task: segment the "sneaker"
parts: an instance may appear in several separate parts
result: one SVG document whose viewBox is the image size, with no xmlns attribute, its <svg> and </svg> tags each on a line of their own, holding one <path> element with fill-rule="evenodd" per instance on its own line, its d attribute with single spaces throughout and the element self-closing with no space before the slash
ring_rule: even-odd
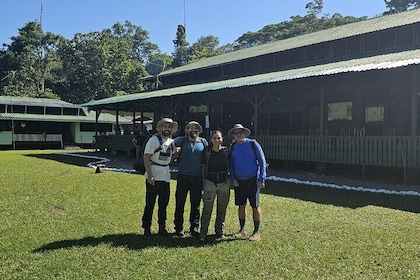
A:
<svg viewBox="0 0 420 280">
<path fill-rule="evenodd" d="M 255 241 L 259 241 L 261 237 L 260 238 L 260 233 L 256 232 L 254 233 L 249 237 L 249 241 L 253 242 Z"/>
<path fill-rule="evenodd" d="M 151 237 L 151 232 L 150 228 L 145 228 L 144 231 L 144 235 L 142 236 L 147 237 Z"/>
<path fill-rule="evenodd" d="M 181 237 L 185 237 L 185 235 L 184 231 L 177 231 L 175 234 L 176 236 Z"/>
<path fill-rule="evenodd" d="M 241 238 L 245 236 L 246 234 L 246 232 L 242 230 L 237 233 L 235 235 L 236 238 Z"/>
</svg>

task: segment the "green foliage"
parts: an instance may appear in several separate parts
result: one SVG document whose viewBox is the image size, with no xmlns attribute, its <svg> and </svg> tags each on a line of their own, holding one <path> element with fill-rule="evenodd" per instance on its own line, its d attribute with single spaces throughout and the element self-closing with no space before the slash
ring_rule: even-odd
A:
<svg viewBox="0 0 420 280">
<path fill-rule="evenodd" d="M 414 8 L 418 8 L 420 5 L 420 1 L 418 0 L 384 0 L 386 7 L 390 10 L 384 13 L 385 14 L 391 14 L 406 11 Z"/>
<path fill-rule="evenodd" d="M 158 227 L 156 208 L 151 238 L 143 238 L 140 221 L 145 201 L 145 179 L 140 175 L 107 171 L 96 174 L 92 168 L 84 167 L 89 160 L 54 155 L 52 151 L 39 151 L 0 151 L 0 211 L 2 219 L 0 225 L 0 278 L 5 280 L 12 279 L 417 279 L 420 272 L 420 242 L 418 236 L 420 221 L 420 197 L 355 192 L 307 186 L 301 186 L 269 181 L 261 196 L 263 215 L 262 240 L 256 243 L 235 239 L 232 235 L 238 228 L 237 213 L 232 194 L 226 217 L 226 238 L 221 240 L 210 239 L 205 245 L 194 238 L 164 238 L 156 235 Z M 168 228 L 172 227 L 174 208 L 175 181 L 171 181 L 171 198 L 168 209 Z M 247 230 L 252 231 L 252 220 L 250 210 L 247 216 Z M 187 202 L 186 215 L 189 211 Z"/>
<path fill-rule="evenodd" d="M 180 66 L 185 65 L 188 63 L 188 48 L 189 44 L 186 39 L 186 31 L 184 26 L 182 25 L 178 25 L 176 35 L 176 39 L 173 41 L 174 45 L 174 49 L 172 67 L 175 68 Z"/>
</svg>

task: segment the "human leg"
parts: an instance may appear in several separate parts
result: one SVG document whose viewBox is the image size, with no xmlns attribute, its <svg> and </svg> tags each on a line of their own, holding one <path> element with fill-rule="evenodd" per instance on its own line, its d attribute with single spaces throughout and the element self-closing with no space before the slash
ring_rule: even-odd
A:
<svg viewBox="0 0 420 280">
<path fill-rule="evenodd" d="M 190 179 L 191 184 L 190 193 L 190 203 L 191 207 L 190 212 L 190 230 L 192 235 L 198 235 L 199 233 L 200 208 L 200 206 L 202 195 L 203 182 L 201 176 L 191 176 Z"/>
<path fill-rule="evenodd" d="M 159 231 L 159 235 L 164 235 L 164 236 L 168 235 L 168 232 L 166 227 L 167 211 L 167 207 L 169 202 L 170 194 L 170 189 L 169 182 L 162 181 L 158 181 L 156 182 L 155 183 L 155 187 L 158 187 L 158 217 Z"/>
<path fill-rule="evenodd" d="M 203 202 L 203 208 L 201 218 L 200 239 L 205 239 L 207 235 L 214 203 L 214 201 L 216 194 L 216 184 L 206 179 L 203 188 L 203 194 L 202 198 Z"/>
<path fill-rule="evenodd" d="M 250 204 L 253 210 L 253 215 L 254 229 L 253 233 L 248 240 L 252 241 L 256 241 L 260 240 L 260 229 L 262 218 L 262 213 L 259 201 L 260 190 L 255 183 L 255 188 L 250 188 L 250 192 L 249 196 Z"/>
<path fill-rule="evenodd" d="M 175 196 L 176 206 L 175 204 L 174 223 L 175 227 L 174 228 L 177 233 L 181 233 L 183 231 L 184 215 L 184 210 L 186 199 L 188 192 L 187 184 L 185 175 L 183 175 L 179 174 L 178 177 Z"/>
<path fill-rule="evenodd" d="M 147 180 L 146 182 L 146 201 L 142 218 L 142 226 L 145 230 L 145 234 L 150 234 L 150 230 L 152 219 L 154 207 L 157 195 L 157 188 L 156 188 L 152 185 L 147 183 Z"/>
<path fill-rule="evenodd" d="M 226 212 L 230 197 L 230 187 L 228 183 L 226 182 L 227 183 L 223 183 L 217 184 L 216 192 L 217 196 L 217 205 L 215 227 L 215 232 L 217 237 L 222 237 L 223 235 L 223 231 L 225 222 Z"/>
<path fill-rule="evenodd" d="M 235 236 L 239 238 L 243 237 L 246 233 L 245 231 L 246 213 L 246 204 L 247 200 L 245 188 L 245 181 L 242 181 L 238 180 L 239 186 L 234 189 L 235 197 L 235 203 L 238 207 L 238 215 L 240 227 L 239 231 Z"/>
</svg>

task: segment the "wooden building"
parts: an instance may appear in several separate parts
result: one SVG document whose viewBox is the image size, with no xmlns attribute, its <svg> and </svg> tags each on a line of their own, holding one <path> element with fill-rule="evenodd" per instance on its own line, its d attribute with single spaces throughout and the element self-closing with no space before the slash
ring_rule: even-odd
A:
<svg viewBox="0 0 420 280">
<path fill-rule="evenodd" d="M 114 128 L 117 123 L 117 119 L 114 115 L 107 113 L 97 117 L 94 111 L 89 111 L 81 106 L 58 100 L 43 98 L 36 98 L 9 96 L 0 96 L 0 148 L 7 149 L 58 147 L 62 148 L 65 144 L 69 145 L 92 146 L 94 140 L 94 136 L 97 132 L 103 135 L 114 134 L 115 132 Z M 124 125 L 132 122 L 125 119 L 120 119 L 119 124 Z"/>
<path fill-rule="evenodd" d="M 314 163 L 314 168 L 320 172 L 332 165 L 342 164 L 362 167 L 362 171 L 369 166 L 390 167 L 400 169 L 407 181 L 415 181 L 420 165 L 420 149 L 418 100 L 420 92 L 420 8 L 407 12 L 374 18 L 364 21 L 241 50 L 213 57 L 163 72 L 158 77 L 147 77 L 146 81 L 161 85 L 157 90 L 104 99 L 83 104 L 93 110 L 123 110 L 147 112 L 154 112 L 156 118 L 171 116 L 182 124 L 192 119 L 197 120 L 206 127 L 206 132 L 218 128 L 225 132 L 237 122 L 252 129 L 253 136 L 261 142 L 268 158 L 286 163 L 295 162 Z"/>
</svg>

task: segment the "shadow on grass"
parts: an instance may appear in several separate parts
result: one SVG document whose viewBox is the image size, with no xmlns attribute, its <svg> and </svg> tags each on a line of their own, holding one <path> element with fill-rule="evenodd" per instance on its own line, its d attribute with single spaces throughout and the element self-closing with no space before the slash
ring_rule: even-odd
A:
<svg viewBox="0 0 420 280">
<path fill-rule="evenodd" d="M 26 154 L 25 156 L 31 157 L 48 160 L 52 160 L 63 163 L 68 164 L 79 166 L 86 167 L 88 163 L 97 161 L 95 159 L 89 158 L 80 157 L 72 156 L 57 154 Z"/>
<path fill-rule="evenodd" d="M 345 207 L 354 209 L 371 205 L 415 213 L 420 213 L 420 196 L 395 195 L 380 193 L 361 192 L 357 191 L 343 190 L 329 188 L 287 183 L 279 182 L 267 182 L 267 187 L 263 189 L 262 193 L 267 194 L 291 198 L 323 204 Z"/>
<path fill-rule="evenodd" d="M 183 247 L 197 247 L 212 246 L 218 243 L 236 241 L 235 237 L 227 237 L 223 239 L 216 239 L 209 236 L 207 242 L 202 242 L 196 237 L 187 237 L 183 238 L 168 236 L 170 237 L 164 237 L 156 235 L 152 235 L 151 237 L 144 237 L 143 235 L 134 233 L 130 233 L 126 234 L 112 234 L 99 237 L 93 237 L 91 236 L 78 239 L 74 239 L 58 241 L 46 244 L 32 251 L 33 253 L 72 248 L 81 247 L 91 247 L 106 244 L 112 247 L 123 247 L 132 250 L 140 250 L 152 247 L 172 247 L 176 248 Z"/>
</svg>

